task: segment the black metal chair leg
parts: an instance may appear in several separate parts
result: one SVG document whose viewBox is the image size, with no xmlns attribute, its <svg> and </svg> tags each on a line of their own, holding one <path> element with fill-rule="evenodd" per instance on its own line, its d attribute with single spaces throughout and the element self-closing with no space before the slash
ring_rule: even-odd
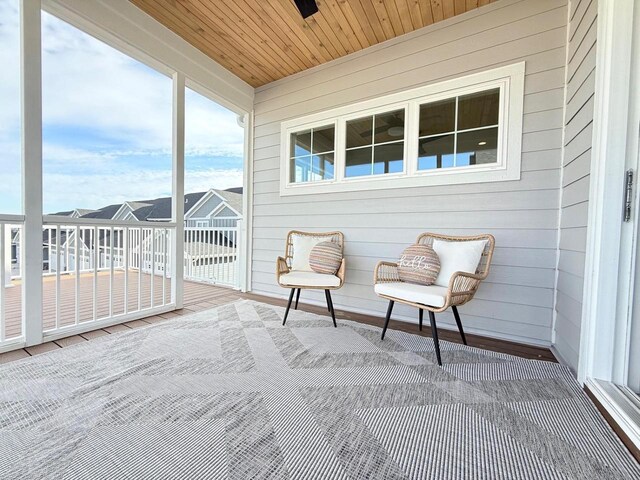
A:
<svg viewBox="0 0 640 480">
<path fill-rule="evenodd" d="M 297 310 L 298 306 L 299 296 L 300 298 L 301 289 L 299 288 L 298 287 L 297 291 L 295 303 L 294 309 Z"/>
<path fill-rule="evenodd" d="M 384 325 L 381 337 L 381 340 L 384 340 L 385 335 L 390 319 L 394 304 L 394 301 L 390 301 L 388 307 Z"/>
<path fill-rule="evenodd" d="M 452 306 L 452 310 L 454 314 L 455 319 L 464 345 L 467 345 L 466 337 L 465 336 L 460 317 L 456 306 Z"/>
<path fill-rule="evenodd" d="M 335 328 L 337 328 L 337 325 L 335 316 L 335 312 L 332 301 L 330 290 L 326 289 L 325 293 L 327 300 L 328 307 L 332 317 L 333 323 Z"/>
<path fill-rule="evenodd" d="M 282 325 L 284 326 L 286 322 L 288 315 L 292 302 L 294 294 L 296 290 L 297 289 L 293 288 L 289 296 L 288 302 L 283 321 Z"/>
<path fill-rule="evenodd" d="M 419 330 L 422 331 L 423 323 L 423 315 L 424 311 L 421 309 L 419 309 Z"/>
<path fill-rule="evenodd" d="M 430 323 L 431 323 L 432 335 L 434 343 L 436 355 L 437 360 L 439 365 L 442 366 L 440 350 L 435 315 L 432 311 L 429 311 Z"/>
<path fill-rule="evenodd" d="M 331 307 L 329 295 L 329 290 L 325 289 L 325 296 L 327 304 L 327 309 L 330 314 L 331 312 Z"/>
</svg>

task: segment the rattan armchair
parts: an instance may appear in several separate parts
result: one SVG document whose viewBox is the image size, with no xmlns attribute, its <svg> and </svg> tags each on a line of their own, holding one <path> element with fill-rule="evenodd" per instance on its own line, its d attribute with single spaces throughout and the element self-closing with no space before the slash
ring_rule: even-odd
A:
<svg viewBox="0 0 640 480">
<path fill-rule="evenodd" d="M 297 309 L 300 295 L 302 289 L 309 289 L 324 290 L 328 310 L 332 317 L 334 327 L 337 327 L 334 309 L 330 291 L 341 288 L 345 280 L 346 263 L 344 257 L 344 234 L 337 231 L 320 233 L 292 230 L 287 235 L 285 253 L 284 257 L 277 257 L 276 278 L 278 283 L 281 287 L 291 289 L 282 325 L 285 325 L 295 293 L 296 296 L 294 309 Z M 311 237 L 322 237 L 339 245 L 342 255 L 342 260 L 339 269 L 334 275 L 305 272 L 301 275 L 292 270 L 294 251 L 293 238 L 297 235 Z"/>
<path fill-rule="evenodd" d="M 451 242 L 463 242 L 485 240 L 486 242 L 478 267 L 474 273 L 457 271 L 450 276 L 448 287 L 422 286 L 411 284 L 405 284 L 400 280 L 397 263 L 380 261 L 376 266 L 374 273 L 374 284 L 377 286 L 381 284 L 392 284 L 399 288 L 376 288 L 376 293 L 381 297 L 389 300 L 387 312 L 381 338 L 384 338 L 395 302 L 399 302 L 419 309 L 419 327 L 422 331 L 423 315 L 424 310 L 429 312 L 430 321 L 438 364 L 442 366 L 435 316 L 451 307 L 463 342 L 466 346 L 466 339 L 457 307 L 463 305 L 472 300 L 482 280 L 486 279 L 492 259 L 495 243 L 494 237 L 489 234 L 473 236 L 450 236 L 431 233 L 424 233 L 419 236 L 416 243 L 431 246 L 435 239 Z M 423 303 L 410 299 L 416 297 L 415 292 L 422 293 L 421 297 L 427 301 L 432 298 L 433 302 Z M 402 292 L 403 287 L 412 289 L 414 294 L 404 296 Z M 389 294 L 392 289 L 395 294 Z"/>
</svg>

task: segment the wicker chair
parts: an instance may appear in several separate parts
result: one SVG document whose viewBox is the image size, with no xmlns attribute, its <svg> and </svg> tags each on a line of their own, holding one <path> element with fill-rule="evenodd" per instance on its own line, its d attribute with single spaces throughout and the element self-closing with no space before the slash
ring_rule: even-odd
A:
<svg viewBox="0 0 640 480">
<path fill-rule="evenodd" d="M 332 317 L 334 326 L 337 327 L 336 319 L 330 291 L 341 288 L 344 283 L 346 265 L 344 257 L 344 235 L 340 232 L 332 232 L 318 233 L 297 231 L 293 230 L 288 233 L 285 252 L 285 256 L 277 258 L 276 276 L 278 284 L 284 288 L 291 289 L 282 325 L 285 325 L 294 295 L 297 291 L 294 309 L 297 309 L 301 289 L 309 289 L 324 290 L 328 310 Z M 329 241 L 337 243 L 340 247 L 343 258 L 339 268 L 335 275 L 323 274 L 312 272 L 298 272 L 292 270 L 294 251 L 293 240 L 295 236 L 322 237 Z"/>
<path fill-rule="evenodd" d="M 419 309 L 419 327 L 422 331 L 423 313 L 426 309 L 429 313 L 432 332 L 438 364 L 442 366 L 435 317 L 435 313 L 443 312 L 451 306 L 463 343 L 467 344 L 457 307 L 469 302 L 474 296 L 480 284 L 488 275 L 495 244 L 494 236 L 487 234 L 472 236 L 449 236 L 430 233 L 425 233 L 418 236 L 417 244 L 432 245 L 434 239 L 452 242 L 462 242 L 486 240 L 486 244 L 476 271 L 473 273 L 457 271 L 450 276 L 448 287 L 406 284 L 400 280 L 396 263 L 380 261 L 376 266 L 374 274 L 374 281 L 376 292 L 379 296 L 389 301 L 384 327 L 382 333 L 382 340 L 384 338 L 395 302 L 399 302 Z M 425 303 L 415 302 L 416 297 L 423 299 Z M 388 284 L 384 287 L 378 287 L 382 284 Z"/>
</svg>

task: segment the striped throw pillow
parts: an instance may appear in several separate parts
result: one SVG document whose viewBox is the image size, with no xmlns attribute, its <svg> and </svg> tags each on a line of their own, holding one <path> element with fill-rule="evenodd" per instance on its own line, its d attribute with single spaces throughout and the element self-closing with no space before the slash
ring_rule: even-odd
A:
<svg viewBox="0 0 640 480">
<path fill-rule="evenodd" d="M 337 243 L 330 241 L 324 241 L 316 244 L 312 249 L 309 258 L 309 263 L 313 271 L 324 274 L 335 274 L 339 268 L 342 260 L 341 248 Z"/>
<path fill-rule="evenodd" d="M 432 285 L 435 281 L 440 270 L 440 261 L 438 256 L 430 246 L 416 244 L 409 247 L 404 250 L 398 263 L 398 271 L 400 280 L 404 282 L 425 285 Z"/>
</svg>

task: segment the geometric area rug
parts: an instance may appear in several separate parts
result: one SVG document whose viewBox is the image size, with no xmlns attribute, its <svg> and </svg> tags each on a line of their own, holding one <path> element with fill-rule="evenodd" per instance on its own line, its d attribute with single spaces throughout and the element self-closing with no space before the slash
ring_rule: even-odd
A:
<svg viewBox="0 0 640 480">
<path fill-rule="evenodd" d="M 0 479 L 262 479 L 640 479 L 640 468 L 564 366 L 553 363 L 526 359 L 441 341 L 443 367 L 436 364 L 432 339 L 390 329 L 382 342 L 379 328 L 340 319 L 337 330 L 328 317 L 292 310 L 285 328 L 282 324 L 283 308 L 245 300 L 151 326 L 109 336 L 0 366 Z"/>
</svg>

